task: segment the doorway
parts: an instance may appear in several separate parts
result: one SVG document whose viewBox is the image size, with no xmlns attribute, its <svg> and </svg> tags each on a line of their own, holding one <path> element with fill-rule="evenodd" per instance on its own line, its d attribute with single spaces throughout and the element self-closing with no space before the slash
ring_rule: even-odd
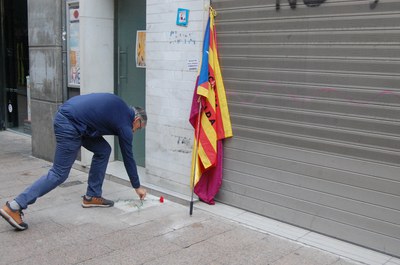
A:
<svg viewBox="0 0 400 265">
<path fill-rule="evenodd" d="M 136 59 L 136 42 L 138 31 L 143 32 L 146 28 L 146 0 L 140 0 L 134 1 L 128 0 L 117 0 L 115 11 L 116 24 L 115 31 L 116 35 L 115 56 L 115 83 L 115 93 L 125 100 L 129 105 L 145 107 L 145 76 L 146 72 L 144 67 Z M 145 129 L 135 133 L 133 143 L 133 152 L 137 165 L 145 167 Z M 116 144 L 116 151 L 115 155 L 117 160 L 122 160 L 121 152 L 118 144 Z"/>
<path fill-rule="evenodd" d="M 0 0 L 0 10 L 1 20 L 0 27 L 1 31 L 0 38 L 0 93 L 1 93 L 0 100 L 1 107 L 0 116 L 0 129 L 9 128 L 30 134 L 30 124 L 28 117 L 27 83 L 26 78 L 29 74 L 28 24 L 27 21 L 27 0 Z"/>
</svg>

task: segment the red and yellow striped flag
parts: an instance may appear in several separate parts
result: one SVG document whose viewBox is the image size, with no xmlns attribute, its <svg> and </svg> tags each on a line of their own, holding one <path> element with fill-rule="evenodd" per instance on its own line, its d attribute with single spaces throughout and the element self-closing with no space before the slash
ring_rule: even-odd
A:
<svg viewBox="0 0 400 265">
<path fill-rule="evenodd" d="M 217 193 L 222 182 L 222 159 L 223 153 L 222 140 L 233 136 L 232 131 L 230 118 L 222 76 L 218 58 L 217 43 L 217 35 L 214 22 L 215 16 L 215 12 L 211 7 L 204 38 L 202 62 L 199 75 L 198 75 L 192 103 L 192 107 L 189 121 L 193 126 L 195 130 L 195 135 L 194 146 L 192 156 L 192 178 L 194 185 L 194 190 L 200 199 L 208 203 L 213 204 L 214 202 L 213 198 Z M 201 103 L 201 109 L 198 107 Z"/>
</svg>

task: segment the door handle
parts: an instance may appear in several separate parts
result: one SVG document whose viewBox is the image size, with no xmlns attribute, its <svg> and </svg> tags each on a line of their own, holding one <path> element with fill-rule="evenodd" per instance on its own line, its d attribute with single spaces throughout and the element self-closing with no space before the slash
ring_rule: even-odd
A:
<svg viewBox="0 0 400 265">
<path fill-rule="evenodd" d="M 120 46 L 118 46 L 118 56 L 117 67 L 118 85 L 118 90 L 120 87 L 121 83 L 121 79 L 126 79 L 127 77 L 127 63 L 125 62 L 125 72 L 124 75 L 121 71 L 121 56 L 123 55 L 125 56 L 125 60 L 126 62 L 126 58 L 127 52 L 122 50 Z"/>
</svg>

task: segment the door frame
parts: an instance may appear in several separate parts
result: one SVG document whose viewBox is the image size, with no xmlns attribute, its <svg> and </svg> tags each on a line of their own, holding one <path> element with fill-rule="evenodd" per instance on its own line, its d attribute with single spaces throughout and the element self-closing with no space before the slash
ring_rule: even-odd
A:
<svg viewBox="0 0 400 265">
<path fill-rule="evenodd" d="M 135 59 L 136 49 L 136 41 L 137 31 L 141 31 L 146 29 L 146 1 L 141 2 L 136 1 L 131 3 L 129 0 L 115 0 L 114 3 L 114 54 L 114 93 L 122 98 L 128 105 L 145 107 L 146 99 L 146 69 L 142 67 L 137 67 Z M 137 165 L 145 167 L 145 130 L 140 130 L 134 134 L 133 151 Z M 115 156 L 116 160 L 122 160 L 117 137 L 115 140 Z M 137 7 L 133 10 L 131 6 L 121 7 L 123 1 Z M 130 10 L 129 17 L 124 14 L 120 14 L 120 10 Z M 126 27 L 126 18 L 135 24 L 130 27 Z M 131 90 L 126 89 L 129 88 L 139 92 L 137 97 L 132 94 Z M 120 48 L 122 42 L 124 44 L 129 43 L 128 46 Z M 124 19 L 123 23 L 119 23 L 121 19 Z M 135 17 L 135 11 L 137 16 L 139 11 L 139 16 Z M 127 33 L 123 33 L 126 29 Z"/>
</svg>

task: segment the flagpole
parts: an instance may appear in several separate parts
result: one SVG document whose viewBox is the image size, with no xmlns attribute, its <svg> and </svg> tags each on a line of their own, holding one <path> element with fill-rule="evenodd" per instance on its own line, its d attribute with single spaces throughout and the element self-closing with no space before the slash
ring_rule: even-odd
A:
<svg viewBox="0 0 400 265">
<path fill-rule="evenodd" d="M 192 216 L 193 210 L 193 206 L 194 188 L 194 184 L 196 175 L 196 171 L 197 161 L 198 160 L 197 156 L 199 144 L 200 127 L 201 121 L 201 108 L 202 108 L 200 96 L 198 97 L 199 107 L 198 113 L 197 130 L 195 139 L 196 141 L 195 150 L 194 155 L 195 153 L 194 160 L 193 174 L 192 183 L 192 188 L 190 206 L 190 216 Z"/>
</svg>

